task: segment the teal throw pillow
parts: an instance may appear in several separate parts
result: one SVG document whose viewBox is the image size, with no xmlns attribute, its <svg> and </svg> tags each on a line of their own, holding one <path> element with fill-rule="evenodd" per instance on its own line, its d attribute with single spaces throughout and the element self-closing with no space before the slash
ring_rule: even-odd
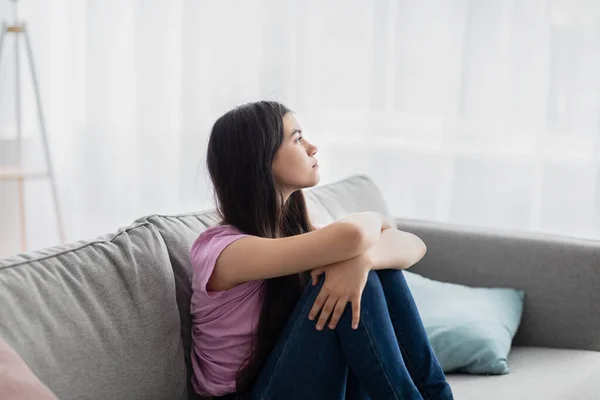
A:
<svg viewBox="0 0 600 400">
<path fill-rule="evenodd" d="M 444 372 L 460 372 L 472 374 L 509 374 L 509 367 L 507 361 L 513 338 L 520 324 L 523 309 L 524 291 L 506 288 L 477 288 L 432 280 L 408 271 L 403 271 L 417 305 L 431 344 Z"/>
</svg>

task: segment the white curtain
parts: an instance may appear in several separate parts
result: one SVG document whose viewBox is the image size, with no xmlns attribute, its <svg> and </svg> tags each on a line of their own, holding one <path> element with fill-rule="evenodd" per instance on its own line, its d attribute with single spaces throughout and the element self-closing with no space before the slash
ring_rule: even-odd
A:
<svg viewBox="0 0 600 400">
<path fill-rule="evenodd" d="M 322 184 L 358 173 L 370 175 L 382 190 L 394 216 L 600 238 L 600 3 L 592 0 L 354 0 L 224 1 L 190 0 L 23 0 L 18 13 L 28 24 L 35 56 L 68 241 L 86 238 L 114 230 L 145 214 L 182 212 L 213 207 L 203 162 L 209 128 L 219 115 L 238 104 L 259 99 L 277 99 L 295 110 L 308 137 L 319 146 Z M 37 181 L 26 185 L 29 248 L 52 245 L 58 242 L 47 182 Z M 14 42 L 8 37 L 0 61 L 0 163 L 10 162 L 14 128 Z M 18 252 L 18 233 L 15 184 L 0 184 L 0 253 Z M 28 76 L 23 74 L 25 132 L 24 162 L 41 166 L 35 109 Z M 0 19 L 10 19 L 9 1 L 0 3 Z"/>
</svg>

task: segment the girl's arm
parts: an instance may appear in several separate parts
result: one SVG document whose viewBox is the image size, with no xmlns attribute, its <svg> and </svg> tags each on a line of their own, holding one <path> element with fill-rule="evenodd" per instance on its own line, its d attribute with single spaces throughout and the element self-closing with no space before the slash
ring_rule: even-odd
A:
<svg viewBox="0 0 600 400">
<path fill-rule="evenodd" d="M 372 269 L 407 269 L 422 259 L 426 252 L 426 246 L 422 240 L 414 234 L 394 229 L 388 229 L 382 232 L 380 240 L 366 252 L 372 263 Z"/>
<path fill-rule="evenodd" d="M 314 303 L 309 315 L 311 321 L 320 313 L 319 319 L 317 323 L 317 329 L 322 329 L 331 314 L 330 328 L 334 329 L 348 302 L 352 302 L 352 325 L 354 330 L 358 325 L 360 314 L 360 301 L 368 276 L 368 271 L 374 269 L 404 269 L 408 268 L 420 260 L 427 250 L 423 242 L 413 234 L 389 228 L 382 232 L 380 240 L 372 247 L 363 254 L 352 259 L 317 268 L 311 271 L 313 286 L 317 284 L 318 277 L 325 272 L 325 281 Z"/>
<path fill-rule="evenodd" d="M 276 239 L 261 238 L 254 236 L 245 237 L 232 243 L 224 249 L 218 258 L 207 286 L 214 291 L 228 290 L 244 282 L 265 279 L 297 273 L 353 258 L 364 253 L 376 244 L 380 240 L 382 229 L 387 226 L 383 216 L 373 212 L 363 212 L 346 216 L 320 229 L 300 235 Z"/>
</svg>

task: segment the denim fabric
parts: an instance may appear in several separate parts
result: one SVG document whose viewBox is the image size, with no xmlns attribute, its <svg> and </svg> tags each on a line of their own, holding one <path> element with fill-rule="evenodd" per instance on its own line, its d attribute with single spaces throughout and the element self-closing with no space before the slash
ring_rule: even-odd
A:
<svg viewBox="0 0 600 400">
<path fill-rule="evenodd" d="M 250 394 L 245 398 L 256 399 L 368 400 L 391 399 L 452 399 L 453 395 L 426 335 L 417 308 L 401 271 L 397 270 L 371 271 L 362 296 L 360 322 L 357 331 L 351 328 L 351 307 L 346 308 L 335 330 L 316 331 L 315 322 L 308 319 L 308 314 L 323 283 L 323 278 L 316 287 L 309 285 L 296 306 L 277 344 L 267 360 Z M 242 397 L 232 395 L 224 397 L 232 399 Z"/>
</svg>

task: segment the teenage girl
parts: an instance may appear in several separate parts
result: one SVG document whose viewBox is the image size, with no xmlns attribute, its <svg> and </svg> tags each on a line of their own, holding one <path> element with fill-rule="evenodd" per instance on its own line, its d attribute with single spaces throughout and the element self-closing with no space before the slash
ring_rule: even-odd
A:
<svg viewBox="0 0 600 400">
<path fill-rule="evenodd" d="M 191 311 L 193 321 L 192 384 L 198 394 L 215 398 L 332 400 L 341 399 L 452 399 L 451 389 L 430 345 L 416 306 L 402 272 L 422 258 L 427 248 L 417 236 L 390 227 L 381 215 L 373 212 L 351 214 L 319 229 L 309 221 L 302 189 L 314 186 L 319 182 L 317 147 L 308 141 L 293 113 L 281 103 L 262 101 L 241 106 L 220 117 L 213 126 L 208 145 L 207 166 L 214 187 L 221 223 L 203 232 L 189 250 L 194 272 Z"/>
</svg>

